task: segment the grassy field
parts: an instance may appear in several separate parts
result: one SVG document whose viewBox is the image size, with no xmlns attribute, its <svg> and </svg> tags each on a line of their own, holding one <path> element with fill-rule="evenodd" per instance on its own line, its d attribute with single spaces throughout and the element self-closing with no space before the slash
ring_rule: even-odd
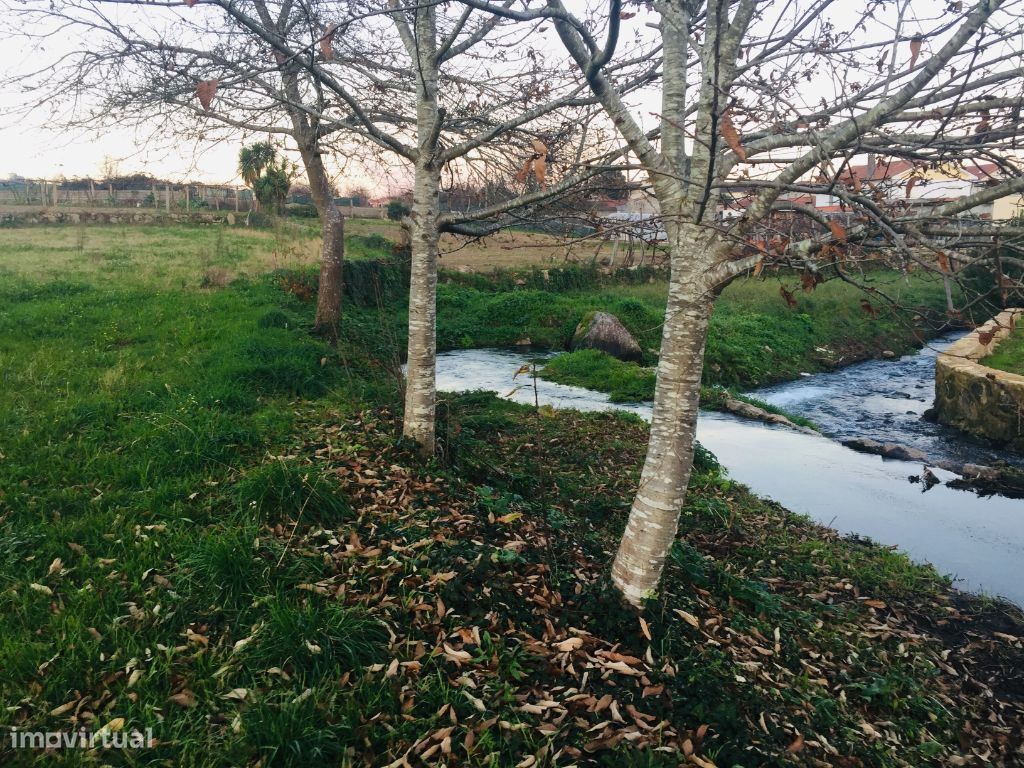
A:
<svg viewBox="0 0 1024 768">
<path fill-rule="evenodd" d="M 301 272 L 255 276 L 200 289 L 202 241 L 185 239 L 177 259 L 164 231 L 134 247 L 131 269 L 116 270 L 20 251 L 0 231 L 0 258 L 7 267 L 0 291 L 0 725 L 33 731 L 153 729 L 156 745 L 140 750 L 75 750 L 47 755 L 0 740 L 3 765 L 304 766 L 457 765 L 472 766 L 717 766 L 1011 764 L 1019 756 L 1021 647 L 1002 638 L 1023 634 L 1001 606 L 953 598 L 946 579 L 886 548 L 849 540 L 748 494 L 702 452 L 663 589 L 641 616 L 619 610 L 604 584 L 644 450 L 645 426 L 621 415 L 537 412 L 477 393 L 447 400 L 440 409 L 441 459 L 424 467 L 399 439 L 398 310 L 349 297 L 341 345 L 332 349 L 309 336 L 313 305 Z M 656 302 L 658 286 L 621 286 L 623 301 Z M 479 301 L 499 299 L 480 287 Z"/>
<path fill-rule="evenodd" d="M 223 285 L 238 276 L 250 276 L 276 269 L 302 269 L 315 265 L 319 257 L 319 233 L 314 224 L 301 220 L 284 220 L 267 229 L 250 229 L 220 225 L 69 225 L 10 228 L 2 231 L 4 247 L 0 253 L 0 274 L 39 280 L 81 275 L 98 279 L 137 282 L 176 288 L 187 288 L 214 283 Z M 510 267 L 551 266 L 577 261 L 591 262 L 596 246 L 590 243 L 570 249 L 564 240 L 541 234 L 507 231 L 476 242 L 447 235 L 442 240 L 442 268 L 458 271 L 488 271 Z M 387 219 L 346 219 L 346 234 L 351 237 L 347 245 L 347 258 L 361 259 L 368 253 L 358 240 L 376 235 L 395 242 L 399 236 L 399 225 Z"/>
<path fill-rule="evenodd" d="M 1024 375 L 1024 326 L 1018 325 L 1009 336 L 1000 342 L 996 348 L 995 352 L 983 361 L 986 366 L 1013 373 Z"/>
</svg>

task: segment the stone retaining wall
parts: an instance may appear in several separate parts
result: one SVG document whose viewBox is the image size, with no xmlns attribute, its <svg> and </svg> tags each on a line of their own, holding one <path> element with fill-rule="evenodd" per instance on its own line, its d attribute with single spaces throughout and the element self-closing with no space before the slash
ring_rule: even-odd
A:
<svg viewBox="0 0 1024 768">
<path fill-rule="evenodd" d="M 1008 446 L 1024 452 L 1024 376 L 990 368 L 979 362 L 992 353 L 1000 341 L 1009 335 L 1017 322 L 1024 322 L 1024 309 L 1005 310 L 983 326 L 964 337 L 938 356 L 936 363 L 936 414 L 940 422 Z"/>
</svg>

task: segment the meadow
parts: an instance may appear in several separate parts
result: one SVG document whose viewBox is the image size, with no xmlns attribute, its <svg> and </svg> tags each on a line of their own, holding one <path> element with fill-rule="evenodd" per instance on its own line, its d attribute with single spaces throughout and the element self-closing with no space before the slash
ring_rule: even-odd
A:
<svg viewBox="0 0 1024 768">
<path fill-rule="evenodd" d="M 645 426 L 623 415 L 538 412 L 479 393 L 446 398 L 440 410 L 442 455 L 424 466 L 400 439 L 401 272 L 374 233 L 353 233 L 342 341 L 334 348 L 310 336 L 313 273 L 277 241 L 278 234 L 186 228 L 90 232 L 78 250 L 75 231 L 0 231 L 0 694 L 4 726 L 30 730 L 153 730 L 157 743 L 141 750 L 76 750 L 46 755 L 0 743 L 3 764 L 251 766 L 509 765 L 768 766 L 817 761 L 870 766 L 939 764 L 979 753 L 1013 756 L 1021 650 L 990 633 L 1012 631 L 1003 607 L 954 595 L 946 578 L 888 549 L 848 539 L 750 495 L 702 451 L 663 590 L 639 617 L 616 608 L 605 577 L 644 452 Z M 573 311 L 610 307 L 645 324 L 663 288 L 656 282 L 499 291 L 508 274 L 486 279 L 454 273 L 442 288 L 442 334 L 454 341 L 493 342 L 480 317 L 555 342 Z M 216 267 L 232 272 L 223 282 L 205 276 Z M 590 280 L 570 270 L 555 279 Z"/>
</svg>

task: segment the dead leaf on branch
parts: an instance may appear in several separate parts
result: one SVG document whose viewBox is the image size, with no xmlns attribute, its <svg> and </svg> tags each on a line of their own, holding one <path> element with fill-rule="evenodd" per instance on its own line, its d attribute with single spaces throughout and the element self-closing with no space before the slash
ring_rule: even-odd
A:
<svg viewBox="0 0 1024 768">
<path fill-rule="evenodd" d="M 524 183 L 530 174 L 532 168 L 533 160 L 528 159 L 515 177 L 516 181 L 520 183 Z"/>
<path fill-rule="evenodd" d="M 741 138 L 732 120 L 728 110 L 721 115 L 721 133 L 726 142 L 736 155 L 740 162 L 746 161 L 746 154 L 741 143 Z"/>
<path fill-rule="evenodd" d="M 909 66 L 910 70 L 914 68 L 921 52 L 922 42 L 922 38 L 919 36 L 915 36 L 910 41 L 910 49 L 911 57 Z"/>
<path fill-rule="evenodd" d="M 840 242 L 846 241 L 847 236 L 847 232 L 844 226 L 839 222 L 835 220 L 831 220 L 827 223 L 834 239 Z"/>
<path fill-rule="evenodd" d="M 546 182 L 546 163 L 548 152 L 548 148 L 540 139 L 533 138 L 532 143 L 533 154 L 525 162 L 523 166 L 518 172 L 515 177 L 516 181 L 520 183 L 525 183 L 532 173 L 542 190 L 545 186 Z"/>
<path fill-rule="evenodd" d="M 339 25 L 332 22 L 327 27 L 324 34 L 319 41 L 319 43 L 324 59 L 329 61 L 333 59 L 333 37 Z"/>
<path fill-rule="evenodd" d="M 200 81 L 197 85 L 196 90 L 198 98 L 204 110 L 209 110 L 218 87 L 219 80 L 215 79 Z"/>
</svg>

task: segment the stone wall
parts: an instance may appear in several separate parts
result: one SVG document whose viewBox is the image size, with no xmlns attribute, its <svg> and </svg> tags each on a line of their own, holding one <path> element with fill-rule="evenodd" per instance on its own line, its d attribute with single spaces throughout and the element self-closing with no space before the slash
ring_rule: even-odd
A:
<svg viewBox="0 0 1024 768">
<path fill-rule="evenodd" d="M 227 211 L 191 212 L 168 212 L 151 209 L 62 209 L 58 207 L 40 208 L 31 208 L 27 206 L 20 210 L 0 210 L 0 227 L 25 226 L 44 224 L 156 224 L 172 222 L 180 223 L 227 224 L 244 223 L 246 212 L 236 213 Z"/>
<path fill-rule="evenodd" d="M 1024 452 L 1024 376 L 986 367 L 981 361 L 992 353 L 1000 341 L 1007 337 L 1017 322 L 1024 322 L 1024 309 L 1010 309 L 1001 313 L 983 326 L 967 335 L 938 356 L 936 364 L 936 414 L 940 422 Z"/>
</svg>

